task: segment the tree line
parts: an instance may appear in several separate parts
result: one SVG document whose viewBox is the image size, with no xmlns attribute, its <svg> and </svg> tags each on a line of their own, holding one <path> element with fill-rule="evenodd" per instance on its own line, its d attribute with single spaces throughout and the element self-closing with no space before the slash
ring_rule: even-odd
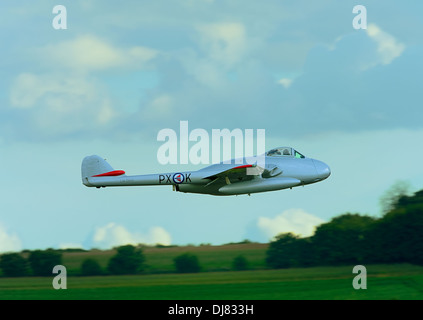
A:
<svg viewBox="0 0 423 320">
<path fill-rule="evenodd" d="M 40 276 L 51 276 L 53 267 L 57 265 L 62 265 L 62 254 L 61 250 L 48 249 L 44 250 L 38 250 L 30 251 L 27 259 L 20 253 L 8 253 L 0 256 L 0 267 L 5 277 Z M 84 276 L 107 275 L 141 274 L 145 271 L 146 259 L 144 254 L 142 248 L 131 245 L 125 245 L 116 248 L 116 254 L 109 259 L 106 269 L 103 269 L 98 262 L 93 258 L 87 258 L 81 263 L 79 275 Z M 193 273 L 200 272 L 202 268 L 197 256 L 191 253 L 187 252 L 177 256 L 173 260 L 176 273 Z M 248 269 L 248 263 L 245 257 L 241 256 L 234 257 L 233 264 L 233 270 L 244 270 Z"/>
<path fill-rule="evenodd" d="M 380 263 L 409 263 L 423 265 L 423 189 L 411 196 L 403 195 L 397 198 L 389 204 L 389 210 L 380 218 L 357 214 L 347 213 L 336 217 L 327 223 L 318 226 L 313 236 L 305 238 L 289 233 L 280 234 L 270 243 L 266 257 L 266 262 L 269 267 L 276 268 L 302 267 L 336 265 L 350 265 Z"/>
</svg>

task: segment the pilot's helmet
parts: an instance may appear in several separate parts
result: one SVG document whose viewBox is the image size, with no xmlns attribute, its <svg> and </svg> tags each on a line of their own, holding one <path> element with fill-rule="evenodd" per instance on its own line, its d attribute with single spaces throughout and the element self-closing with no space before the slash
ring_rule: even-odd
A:
<svg viewBox="0 0 423 320">
<path fill-rule="evenodd" d="M 290 155 L 291 154 L 289 150 L 290 149 L 284 149 L 283 151 L 283 155 Z"/>
</svg>

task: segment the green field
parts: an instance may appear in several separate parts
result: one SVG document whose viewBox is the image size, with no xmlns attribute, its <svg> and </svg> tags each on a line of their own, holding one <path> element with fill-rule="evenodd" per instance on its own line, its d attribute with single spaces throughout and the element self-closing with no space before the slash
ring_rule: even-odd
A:
<svg viewBox="0 0 423 320">
<path fill-rule="evenodd" d="M 368 278 L 366 290 L 353 290 L 352 281 L 355 276 L 352 272 L 352 267 L 328 267 L 273 270 L 234 271 L 218 272 L 205 272 L 194 274 L 154 274 L 126 276 L 68 277 L 67 290 L 55 290 L 52 286 L 52 277 L 4 278 L 0 278 L 0 299 L 134 299 L 175 300 L 232 299 L 236 300 L 287 299 L 423 299 L 423 267 L 406 264 L 399 265 L 373 265 L 367 266 Z"/>
<path fill-rule="evenodd" d="M 79 277 L 81 263 L 87 258 L 95 258 L 105 271 L 107 264 L 116 251 L 112 250 L 103 251 L 93 250 L 86 252 L 64 252 L 62 261 L 68 272 L 67 290 L 54 290 L 52 284 L 53 277 L 32 277 L 12 278 L 0 277 L 0 300 L 15 299 L 127 299 L 154 300 L 230 300 L 323 299 L 423 299 L 423 267 L 409 264 L 385 265 L 367 265 L 367 290 L 354 290 L 352 286 L 353 279 L 356 275 L 352 273 L 353 266 L 298 268 L 273 270 L 266 267 L 265 260 L 268 244 L 248 243 L 217 246 L 152 247 L 143 248 L 147 265 L 144 273 L 140 275 Z M 202 269 L 200 273 L 188 274 L 177 274 L 172 259 L 186 251 L 198 256 Z M 233 258 L 241 254 L 248 260 L 250 271 L 232 271 Z"/>
<path fill-rule="evenodd" d="M 248 243 L 246 244 L 230 244 L 218 246 L 205 245 L 199 246 L 154 247 L 147 247 L 143 248 L 143 252 L 146 258 L 146 264 L 145 273 L 170 273 L 175 272 L 173 259 L 179 255 L 187 252 L 195 254 L 198 258 L 203 272 L 218 271 L 228 271 L 232 270 L 232 263 L 234 258 L 239 255 L 243 255 L 249 262 L 249 268 L 254 270 L 266 268 L 265 261 L 266 251 L 269 244 L 255 243 Z M 69 275 L 78 275 L 80 267 L 84 259 L 88 258 L 92 258 L 98 261 L 102 268 L 106 269 L 107 264 L 109 260 L 116 252 L 115 250 L 108 250 L 104 251 L 96 250 L 92 250 L 88 252 L 68 252 L 63 254 L 63 264 L 67 269 Z"/>
</svg>

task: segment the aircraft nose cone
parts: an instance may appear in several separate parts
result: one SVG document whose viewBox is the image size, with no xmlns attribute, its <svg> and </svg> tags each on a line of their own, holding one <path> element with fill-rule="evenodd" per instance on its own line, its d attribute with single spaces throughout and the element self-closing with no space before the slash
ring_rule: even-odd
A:
<svg viewBox="0 0 423 320">
<path fill-rule="evenodd" d="M 318 178 L 322 179 L 322 180 L 327 178 L 330 176 L 331 172 L 331 171 L 328 165 L 321 161 L 317 160 L 313 160 L 316 170 Z"/>
</svg>

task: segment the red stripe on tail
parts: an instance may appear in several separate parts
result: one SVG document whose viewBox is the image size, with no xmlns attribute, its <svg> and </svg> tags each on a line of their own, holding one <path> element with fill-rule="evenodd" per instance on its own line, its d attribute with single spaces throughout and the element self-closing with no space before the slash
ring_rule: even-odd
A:
<svg viewBox="0 0 423 320">
<path fill-rule="evenodd" d="M 121 170 L 116 170 L 108 172 L 105 173 L 92 176 L 93 177 L 111 176 L 119 176 L 125 174 L 125 171 Z"/>
</svg>

